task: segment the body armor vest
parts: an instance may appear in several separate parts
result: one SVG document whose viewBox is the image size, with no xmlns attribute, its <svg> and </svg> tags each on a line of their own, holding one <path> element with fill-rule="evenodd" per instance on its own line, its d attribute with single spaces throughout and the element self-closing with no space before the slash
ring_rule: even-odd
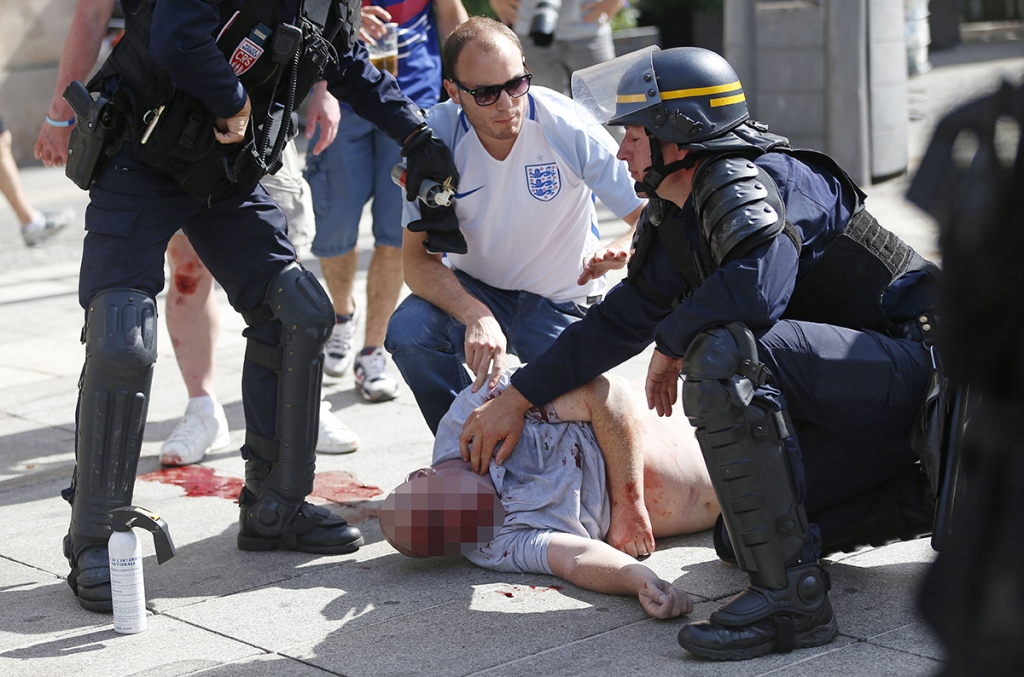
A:
<svg viewBox="0 0 1024 677">
<path fill-rule="evenodd" d="M 236 72 L 251 101 L 251 116 L 244 143 L 227 145 L 218 143 L 213 133 L 215 116 L 195 97 L 174 87 L 169 76 L 149 54 L 152 5 L 144 0 L 112 53 L 88 86 L 90 91 L 105 91 L 121 118 L 117 146 L 107 151 L 109 157 L 125 142 L 134 143 L 137 156 L 155 168 L 171 175 L 186 192 L 214 201 L 240 191 L 251 190 L 265 174 L 278 170 L 281 148 L 298 131 L 292 113 L 322 74 L 326 65 L 354 44 L 360 23 L 359 0 L 302 0 L 295 27 L 281 24 L 277 0 L 248 0 L 218 37 L 217 44 Z M 292 49 L 291 53 L 280 54 L 283 43 Z M 220 0 L 207 0 L 212 5 L 220 4 Z M 292 33 L 279 37 L 278 30 Z"/>
<path fill-rule="evenodd" d="M 755 158 L 767 152 L 781 152 L 828 171 L 856 198 L 853 214 L 840 234 L 829 243 L 821 259 L 807 272 L 799 276 L 783 318 L 830 324 L 855 329 L 871 329 L 891 334 L 895 328 L 882 309 L 882 297 L 894 280 L 911 271 L 935 268 L 893 234 L 883 228 L 864 208 L 865 194 L 832 158 L 818 151 L 790 148 L 785 138 L 765 133 L 754 122 L 727 148 L 718 149 L 704 162 L 718 162 L 729 157 L 741 156 Z M 689 233 L 678 219 L 669 218 L 656 225 L 650 222 L 645 211 L 639 222 L 634 240 L 635 253 L 629 263 L 627 279 L 644 297 L 667 309 L 675 308 L 689 297 L 718 267 L 702 228 Z M 687 286 L 687 291 L 675 298 L 661 294 L 644 279 L 642 267 L 655 242 L 661 240 Z M 800 252 L 803 245 L 795 228 L 789 222 L 775 237 L 789 237 Z"/>
</svg>

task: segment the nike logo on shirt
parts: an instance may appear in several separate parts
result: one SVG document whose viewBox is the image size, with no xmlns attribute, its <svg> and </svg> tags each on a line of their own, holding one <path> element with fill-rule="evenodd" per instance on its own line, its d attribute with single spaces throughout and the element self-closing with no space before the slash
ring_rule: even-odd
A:
<svg viewBox="0 0 1024 677">
<path fill-rule="evenodd" d="M 455 192 L 454 197 L 456 199 L 463 198 L 476 192 L 482 189 L 485 186 L 481 186 L 463 193 Z"/>
</svg>

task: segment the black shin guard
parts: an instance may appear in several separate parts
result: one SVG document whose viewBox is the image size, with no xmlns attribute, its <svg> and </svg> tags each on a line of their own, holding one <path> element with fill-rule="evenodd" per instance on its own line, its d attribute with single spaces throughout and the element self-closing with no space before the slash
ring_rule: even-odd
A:
<svg viewBox="0 0 1024 677">
<path fill-rule="evenodd" d="M 755 340 L 747 328 L 737 323 L 704 331 L 691 344 L 684 359 L 683 407 L 689 420 L 697 428 L 696 435 L 716 493 L 738 566 L 750 576 L 751 585 L 713 614 L 710 620 L 688 625 L 680 631 L 679 642 L 686 650 L 711 659 L 736 660 L 826 643 L 833 640 L 839 631 L 827 596 L 829 585 L 827 575 L 816 563 L 798 564 L 808 533 L 808 522 L 792 481 L 784 447 L 790 426 L 784 412 L 763 399 L 755 398 L 755 391 L 771 378 L 758 360 Z"/>
<path fill-rule="evenodd" d="M 76 465 L 71 488 L 63 493 L 72 505 L 72 519 L 64 550 L 72 569 L 67 581 L 85 608 L 101 611 L 111 610 L 106 547 L 111 531 L 109 513 L 111 509 L 131 503 L 147 412 L 154 363 L 156 359 L 157 313 L 154 300 L 144 292 L 130 289 L 118 289 L 99 293 L 90 303 L 83 338 L 86 345 L 86 359 L 81 379 L 77 418 Z"/>
<path fill-rule="evenodd" d="M 265 305 L 244 315 L 250 325 L 271 320 L 280 322 L 280 340 L 278 346 L 268 346 L 250 337 L 245 359 L 275 372 L 277 377 L 275 437 L 270 440 L 248 429 L 243 454 L 246 458 L 246 484 L 239 498 L 241 511 L 238 544 L 244 550 L 294 549 L 320 553 L 352 552 L 363 543 L 359 531 L 324 509 L 313 506 L 303 500 L 312 492 L 315 467 L 315 450 L 319 425 L 320 388 L 323 368 L 323 348 L 335 324 L 335 315 L 328 296 L 312 274 L 293 263 L 284 269 L 269 285 Z"/>
<path fill-rule="evenodd" d="M 697 428 L 696 437 L 703 453 L 740 568 L 750 574 L 752 584 L 779 589 L 787 587 L 786 564 L 795 560 L 803 547 L 808 527 L 802 504 L 797 502 L 783 446 L 789 427 L 784 414 L 767 403 L 754 399 L 754 392 L 768 376 L 757 360 L 756 345 L 750 331 L 738 323 L 705 331 L 695 339 L 684 358 L 686 380 L 683 389 L 684 410 L 691 423 Z"/>
</svg>

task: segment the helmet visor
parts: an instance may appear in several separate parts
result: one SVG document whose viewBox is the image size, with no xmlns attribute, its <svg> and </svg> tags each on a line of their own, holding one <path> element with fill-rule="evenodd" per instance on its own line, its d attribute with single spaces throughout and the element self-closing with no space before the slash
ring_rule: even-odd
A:
<svg viewBox="0 0 1024 677">
<path fill-rule="evenodd" d="M 659 46 L 651 46 L 574 72 L 571 79 L 572 93 L 577 113 L 583 121 L 592 124 L 603 124 L 656 104 L 661 101 L 654 73 L 652 55 L 659 50 Z M 650 78 L 645 80 L 642 75 L 649 72 Z"/>
</svg>

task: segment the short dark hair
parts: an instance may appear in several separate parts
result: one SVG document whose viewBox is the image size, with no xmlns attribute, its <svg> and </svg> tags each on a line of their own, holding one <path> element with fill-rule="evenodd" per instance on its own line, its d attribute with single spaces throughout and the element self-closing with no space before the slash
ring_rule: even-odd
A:
<svg viewBox="0 0 1024 677">
<path fill-rule="evenodd" d="M 488 45 L 494 45 L 493 37 L 499 35 L 504 36 L 513 43 L 522 55 L 522 46 L 518 36 L 507 26 L 491 18 L 482 16 L 473 16 L 456 28 L 445 41 L 442 50 L 442 63 L 444 77 L 450 80 L 456 80 L 455 67 L 465 46 L 472 42 L 481 41 Z"/>
</svg>

